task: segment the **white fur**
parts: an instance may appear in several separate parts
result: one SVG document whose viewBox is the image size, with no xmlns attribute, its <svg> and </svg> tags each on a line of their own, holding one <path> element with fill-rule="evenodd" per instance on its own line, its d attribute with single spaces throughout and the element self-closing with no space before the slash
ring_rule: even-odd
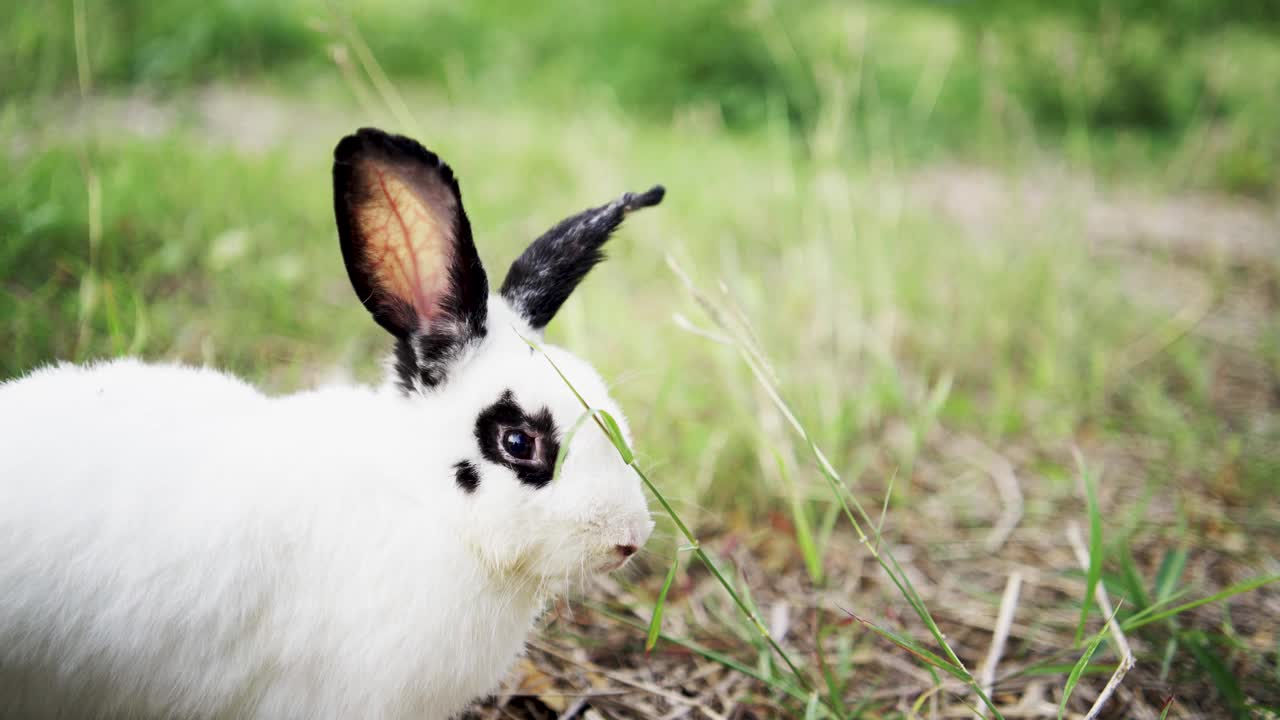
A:
<svg viewBox="0 0 1280 720">
<path fill-rule="evenodd" d="M 612 563 L 616 544 L 642 545 L 653 528 L 639 483 L 598 428 L 588 421 L 572 438 L 560 477 L 540 490 L 521 484 L 510 470 L 481 460 L 474 435 L 475 416 L 509 388 L 525 409 L 548 407 L 563 435 L 584 411 L 543 355 L 531 351 L 516 332 L 533 335 L 501 299 L 492 298 L 487 338 L 429 396 L 405 396 L 391 388 L 333 386 L 275 399 L 224 373 L 123 360 L 86 367 L 59 365 L 0 386 L 0 717 L 341 718 L 447 718 L 498 685 L 550 596 Z M 586 363 L 558 348 L 545 349 L 590 403 L 625 423 L 601 379 Z M 482 475 L 475 494 L 463 493 L 454 482 L 454 462 L 471 459 Z"/>
</svg>

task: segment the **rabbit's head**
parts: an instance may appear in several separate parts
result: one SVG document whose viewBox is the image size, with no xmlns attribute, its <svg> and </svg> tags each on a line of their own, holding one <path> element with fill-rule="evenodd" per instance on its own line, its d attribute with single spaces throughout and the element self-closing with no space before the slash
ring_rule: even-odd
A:
<svg viewBox="0 0 1280 720">
<path fill-rule="evenodd" d="M 423 467 L 430 493 L 452 493 L 460 512 L 462 538 L 494 573 L 546 580 L 571 579 L 619 568 L 647 539 L 653 526 L 639 481 L 600 429 L 587 417 L 582 403 L 607 411 L 627 434 L 625 420 L 592 366 L 560 348 L 531 346 L 584 275 L 603 257 L 601 247 L 629 211 L 661 202 L 662 187 L 622 197 L 564 220 L 532 243 L 510 268 L 499 293 L 491 296 L 453 171 L 434 154 L 408 138 L 365 128 L 337 144 L 334 168 L 335 212 L 343 257 L 355 291 L 373 318 L 396 339 L 390 377 L 400 393 L 421 409 L 432 457 L 448 454 L 440 461 L 451 481 L 440 483 L 441 467 Z M 561 371 L 582 397 L 581 401 L 560 376 Z"/>
</svg>

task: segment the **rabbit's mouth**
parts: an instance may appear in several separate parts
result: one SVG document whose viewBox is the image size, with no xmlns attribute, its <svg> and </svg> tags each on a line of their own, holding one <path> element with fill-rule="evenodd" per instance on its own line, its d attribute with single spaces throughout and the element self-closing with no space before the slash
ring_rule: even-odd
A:
<svg viewBox="0 0 1280 720">
<path fill-rule="evenodd" d="M 615 571 L 621 568 L 628 563 L 630 557 L 613 557 L 597 567 L 597 573 L 607 573 Z"/>
</svg>

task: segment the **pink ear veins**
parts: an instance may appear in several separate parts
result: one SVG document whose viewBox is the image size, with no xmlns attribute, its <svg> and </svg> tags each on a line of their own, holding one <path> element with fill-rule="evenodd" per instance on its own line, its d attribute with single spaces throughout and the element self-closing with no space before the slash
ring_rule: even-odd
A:
<svg viewBox="0 0 1280 720">
<path fill-rule="evenodd" d="M 433 211 L 429 199 L 423 198 L 397 176 L 377 166 L 370 166 L 377 180 L 377 192 L 366 207 L 361 224 L 366 242 L 364 257 L 384 294 L 414 307 L 420 328 L 427 326 L 442 313 L 442 305 L 450 290 L 447 269 L 452 261 L 453 247 L 451 231 Z"/>
</svg>

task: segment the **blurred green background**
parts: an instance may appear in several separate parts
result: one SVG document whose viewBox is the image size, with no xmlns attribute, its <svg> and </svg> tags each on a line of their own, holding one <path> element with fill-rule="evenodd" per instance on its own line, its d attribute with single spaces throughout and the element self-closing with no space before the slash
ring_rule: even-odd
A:
<svg viewBox="0 0 1280 720">
<path fill-rule="evenodd" d="M 812 128 L 831 104 L 829 83 L 838 75 L 860 87 L 841 99 L 844 113 L 878 115 L 900 127 L 898 141 L 914 150 L 1001 150 L 1009 122 L 1044 139 L 1087 133 L 1129 161 L 1164 159 L 1191 135 L 1212 132 L 1217 143 L 1195 181 L 1229 190 L 1264 194 L 1273 189 L 1278 140 L 1266 122 L 1277 114 L 1279 8 L 1269 0 L 1084 1 L 946 0 L 902 3 L 756 2 L 709 0 L 651 5 L 578 2 L 413 3 L 381 0 L 363 4 L 355 20 L 390 77 L 454 94 L 519 99 L 527 108 L 609 103 L 637 121 L 661 124 L 688 107 L 711 107 L 729 130 L 751 131 L 779 115 L 800 130 Z M 305 83 L 333 72 L 327 53 L 335 30 L 328 6 L 311 2 L 258 3 L 241 0 L 156 5 L 135 0 L 86 3 L 87 65 L 98 88 L 144 87 L 163 94 L 215 80 Z M 5 7 L 2 92 L 11 97 L 68 91 L 78 78 L 69 4 L 9 4 Z"/>
<path fill-rule="evenodd" d="M 673 262 L 749 322 L 779 387 L 849 483 L 873 499 L 886 492 L 906 542 L 949 544 L 996 519 L 990 487 L 972 480 L 955 443 L 976 443 L 1012 460 L 1023 486 L 1028 543 L 1058 541 L 1057 517 L 1081 511 L 1073 448 L 1106 467 L 1110 566 L 1154 574 L 1169 548 L 1199 552 L 1226 568 L 1273 568 L 1280 522 L 1273 504 L 1280 474 L 1280 232 L 1280 4 L 1271 0 L 814 2 L 364 2 L 357 7 L 288 0 L 5 2 L 0 7 L 0 133 L 6 170 L 0 188 L 0 378 L 58 359 L 77 361 L 125 353 L 226 366 L 280 392 L 339 376 L 373 380 L 387 341 L 354 301 L 337 253 L 328 184 L 330 150 L 340 136 L 367 123 L 416 136 L 455 167 L 489 273 L 497 275 L 527 242 L 564 215 L 659 181 L 668 186 L 667 202 L 630 220 L 598 268 L 553 323 L 550 337 L 584 354 L 614 380 L 646 461 L 687 512 L 712 526 L 749 527 L 776 510 L 800 525 L 831 526 L 832 504 L 804 452 L 733 352 L 717 344 L 668 263 Z M 1239 709 L 1279 678 L 1275 647 L 1200 638 L 1187 670 Z M 1176 581 L 1209 593 L 1238 577 L 1190 572 Z M 1195 664 L 1221 656 L 1242 679 L 1234 683 Z"/>
</svg>

